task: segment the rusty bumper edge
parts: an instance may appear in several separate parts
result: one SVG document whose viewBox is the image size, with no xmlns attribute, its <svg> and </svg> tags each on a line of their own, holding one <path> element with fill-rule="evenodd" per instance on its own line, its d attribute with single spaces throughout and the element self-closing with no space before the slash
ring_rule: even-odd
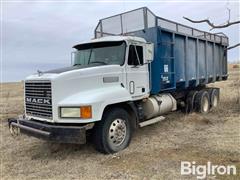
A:
<svg viewBox="0 0 240 180">
<path fill-rule="evenodd" d="M 81 126 L 79 125 L 73 125 L 67 126 L 69 125 L 56 124 L 52 124 L 36 121 L 33 119 L 29 120 L 23 119 L 8 119 L 9 127 L 14 127 L 19 128 L 21 133 L 41 139 L 47 140 L 48 141 L 52 141 L 62 143 L 86 144 L 86 130 L 90 129 L 88 125 L 90 124 Z"/>
</svg>

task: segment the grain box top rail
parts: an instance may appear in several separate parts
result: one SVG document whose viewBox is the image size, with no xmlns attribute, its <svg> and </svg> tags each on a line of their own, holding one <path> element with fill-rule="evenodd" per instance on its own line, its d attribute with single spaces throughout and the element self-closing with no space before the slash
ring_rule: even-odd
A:
<svg viewBox="0 0 240 180">
<path fill-rule="evenodd" d="M 146 7 L 142 7 L 137 9 L 119 14 L 102 19 L 100 19 L 95 30 L 95 38 L 97 38 L 112 35 L 130 35 L 137 31 L 159 26 L 163 29 L 187 36 L 193 37 L 214 42 L 219 43 L 223 45 L 228 46 L 228 37 L 224 35 L 215 34 L 199 30 L 179 23 L 156 16 L 152 11 L 151 11 Z"/>
</svg>

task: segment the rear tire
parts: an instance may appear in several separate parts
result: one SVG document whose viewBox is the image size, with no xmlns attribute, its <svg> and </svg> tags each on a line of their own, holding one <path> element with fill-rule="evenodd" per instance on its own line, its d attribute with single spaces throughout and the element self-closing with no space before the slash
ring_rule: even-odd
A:
<svg viewBox="0 0 240 180">
<path fill-rule="evenodd" d="M 195 110 L 195 106 L 194 102 L 196 95 L 198 92 L 194 90 L 192 91 L 190 91 L 187 96 L 186 101 L 185 112 L 187 113 L 191 113 Z"/>
<path fill-rule="evenodd" d="M 195 103 L 196 111 L 203 114 L 207 114 L 209 112 L 210 108 L 210 100 L 208 92 L 206 90 L 202 90 L 200 91 L 196 94 Z"/>
<path fill-rule="evenodd" d="M 132 131 L 130 123 L 130 119 L 128 114 L 124 109 L 118 108 L 112 108 L 114 109 L 107 110 L 103 115 L 103 116 L 102 120 L 96 123 L 93 130 L 94 135 L 93 133 L 94 142 L 96 150 L 102 153 L 107 154 L 115 153 L 124 149 L 129 145 L 131 139 L 132 133 Z"/>
<path fill-rule="evenodd" d="M 210 96 L 211 108 L 214 108 L 218 106 L 219 100 L 219 89 L 214 89 L 216 88 L 212 89 L 211 94 L 210 92 Z"/>
</svg>

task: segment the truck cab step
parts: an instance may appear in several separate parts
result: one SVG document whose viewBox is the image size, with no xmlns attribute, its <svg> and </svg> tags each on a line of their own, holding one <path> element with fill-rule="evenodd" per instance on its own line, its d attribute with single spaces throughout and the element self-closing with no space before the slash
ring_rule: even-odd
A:
<svg viewBox="0 0 240 180">
<path fill-rule="evenodd" d="M 160 117 L 157 117 L 147 120 L 138 124 L 140 125 L 138 126 L 142 127 L 150 125 L 161 121 L 165 119 L 166 118 L 162 116 L 158 116 Z"/>
</svg>

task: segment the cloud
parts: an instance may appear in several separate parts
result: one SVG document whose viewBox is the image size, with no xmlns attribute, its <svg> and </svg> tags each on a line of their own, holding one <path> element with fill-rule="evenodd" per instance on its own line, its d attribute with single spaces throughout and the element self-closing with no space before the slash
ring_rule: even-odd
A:
<svg viewBox="0 0 240 180">
<path fill-rule="evenodd" d="M 156 15 L 207 31 L 209 29 L 207 25 L 203 24 L 192 24 L 183 19 L 184 15 L 195 19 L 199 19 L 208 17 L 217 23 L 221 23 L 227 19 L 226 7 L 232 8 L 232 20 L 239 18 L 239 3 L 228 3 L 224 2 L 214 3 L 175 3 L 171 2 L 151 3 L 144 3 L 134 2 L 130 3 L 124 2 L 118 3 L 88 2 L 90 3 L 44 2 L 33 2 L 24 3 L 4 3 L 3 8 L 3 81 L 15 81 L 20 80 L 39 69 L 44 70 L 69 65 L 71 60 L 70 55 L 72 50 L 72 46 L 81 42 L 93 38 L 94 29 L 97 24 L 99 19 L 141 7 L 146 6 L 152 10 Z M 239 25 L 220 30 L 229 35 L 231 45 L 239 41 Z M 232 60 L 239 58 L 239 48 L 229 52 L 229 59 Z"/>
</svg>

